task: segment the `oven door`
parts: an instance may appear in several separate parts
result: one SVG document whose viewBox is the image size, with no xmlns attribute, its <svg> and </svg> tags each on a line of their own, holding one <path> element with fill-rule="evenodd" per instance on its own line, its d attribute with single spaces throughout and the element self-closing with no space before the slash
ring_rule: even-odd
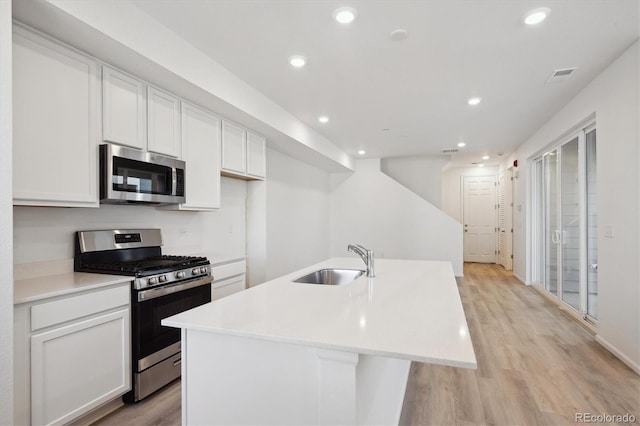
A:
<svg viewBox="0 0 640 426">
<path fill-rule="evenodd" d="M 162 319 L 207 303 L 211 302 L 211 276 L 204 276 L 170 285 L 163 286 L 141 291 L 133 291 L 132 336 L 133 357 L 134 369 L 139 372 L 178 352 L 181 333 L 180 329 L 160 325 Z M 173 345 L 175 346 L 168 354 L 166 349 Z"/>
</svg>

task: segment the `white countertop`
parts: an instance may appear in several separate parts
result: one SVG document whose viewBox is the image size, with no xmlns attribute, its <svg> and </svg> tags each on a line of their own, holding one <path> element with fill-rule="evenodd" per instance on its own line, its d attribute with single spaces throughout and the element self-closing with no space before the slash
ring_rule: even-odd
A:
<svg viewBox="0 0 640 426">
<path fill-rule="evenodd" d="M 52 297 L 70 294 L 81 291 L 90 290 L 115 284 L 131 282 L 133 277 L 126 276 L 73 272 L 51 275 L 14 281 L 14 304 L 18 304 L 36 301 Z"/>
<path fill-rule="evenodd" d="M 333 258 L 246 290 L 165 319 L 161 324 L 175 327 L 362 353 L 458 367 L 477 368 L 476 360 L 452 267 L 450 262 L 376 259 L 376 278 L 368 278 L 364 275 L 350 284 L 335 286 L 293 283 L 292 280 L 313 271 L 328 267 L 364 269 L 364 263 L 358 258 Z"/>
<path fill-rule="evenodd" d="M 73 268 L 73 259 L 66 259 L 62 261 L 17 265 L 21 275 L 29 275 L 28 267 L 34 270 L 37 276 L 14 280 L 14 304 L 26 303 L 63 295 L 67 295 L 75 292 L 89 290 L 125 282 L 131 282 L 134 277 L 126 276 L 73 272 L 62 272 L 63 269 Z M 208 258 L 212 266 L 221 265 L 245 260 L 245 255 L 214 254 Z"/>
</svg>

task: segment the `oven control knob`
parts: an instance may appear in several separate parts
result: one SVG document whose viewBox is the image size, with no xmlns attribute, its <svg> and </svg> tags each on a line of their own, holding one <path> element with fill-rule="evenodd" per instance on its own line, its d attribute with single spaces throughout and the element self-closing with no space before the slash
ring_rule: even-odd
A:
<svg viewBox="0 0 640 426">
<path fill-rule="evenodd" d="M 198 268 L 194 268 L 192 271 L 192 275 L 196 275 L 200 273 L 200 269 Z"/>
<path fill-rule="evenodd" d="M 148 284 L 150 285 L 154 285 L 158 283 L 158 281 L 157 277 L 152 277 L 148 279 Z"/>
<path fill-rule="evenodd" d="M 180 279 L 185 277 L 185 273 L 184 271 L 180 271 L 176 273 L 176 278 Z"/>
<path fill-rule="evenodd" d="M 201 267 L 200 270 L 201 273 L 205 273 L 207 272 L 207 268 L 205 267 Z"/>
<path fill-rule="evenodd" d="M 166 275 L 161 275 L 159 278 L 159 282 L 166 282 L 167 280 L 167 279 Z"/>
</svg>

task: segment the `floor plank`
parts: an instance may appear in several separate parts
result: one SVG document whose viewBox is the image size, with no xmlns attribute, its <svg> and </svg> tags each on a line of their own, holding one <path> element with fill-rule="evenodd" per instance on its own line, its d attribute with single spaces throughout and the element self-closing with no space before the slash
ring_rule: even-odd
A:
<svg viewBox="0 0 640 426">
<path fill-rule="evenodd" d="M 511 274 L 498 265 L 476 264 L 471 263 L 464 266 L 465 277 L 457 281 L 478 363 L 477 370 L 464 370 L 432 365 L 413 363 L 401 419 L 401 425 L 532 425 L 541 424 L 550 425 L 575 424 L 575 413 L 622 415 L 629 413 L 635 417 L 635 424 L 640 424 L 640 377 L 595 341 L 591 334 L 549 302 L 534 289 L 523 285 Z M 452 376 L 456 377 L 454 386 L 441 385 Z"/>
<path fill-rule="evenodd" d="M 465 277 L 457 281 L 478 363 L 477 370 L 461 369 L 417 363 L 412 363 L 401 419 L 401 425 L 552 425 L 575 424 L 575 413 L 608 414 L 612 415 L 629 413 L 635 416 L 635 424 L 640 424 L 640 377 L 595 341 L 592 335 L 549 302 L 535 290 L 522 284 L 499 265 L 465 264 Z M 180 399 L 180 382 L 178 381 L 140 403 L 123 407 L 100 421 L 96 425 L 179 425 L 181 420 Z"/>
</svg>

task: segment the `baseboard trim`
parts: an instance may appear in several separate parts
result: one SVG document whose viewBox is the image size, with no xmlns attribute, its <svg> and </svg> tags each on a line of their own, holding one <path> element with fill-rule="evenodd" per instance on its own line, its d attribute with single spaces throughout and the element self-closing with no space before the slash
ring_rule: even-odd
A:
<svg viewBox="0 0 640 426">
<path fill-rule="evenodd" d="M 91 425 L 101 419 L 105 417 L 118 409 L 124 405 L 121 396 L 120 396 L 115 399 L 105 403 L 102 405 L 76 419 L 69 423 L 69 426 L 87 426 Z"/>
<path fill-rule="evenodd" d="M 637 374 L 640 376 L 640 365 L 632 360 L 619 350 L 613 345 L 605 339 L 598 334 L 596 334 L 595 339 L 601 345 L 619 359 Z"/>
<path fill-rule="evenodd" d="M 526 285 L 529 285 L 527 284 L 526 284 L 524 279 L 514 272 L 513 271 L 513 276 L 516 278 L 522 283 Z"/>
<path fill-rule="evenodd" d="M 562 313 L 582 327 L 588 332 L 595 337 L 597 334 L 597 329 L 594 324 L 584 319 L 579 313 L 549 292 L 538 283 L 533 283 L 529 285 L 543 296 L 548 302 L 556 306 Z"/>
</svg>

